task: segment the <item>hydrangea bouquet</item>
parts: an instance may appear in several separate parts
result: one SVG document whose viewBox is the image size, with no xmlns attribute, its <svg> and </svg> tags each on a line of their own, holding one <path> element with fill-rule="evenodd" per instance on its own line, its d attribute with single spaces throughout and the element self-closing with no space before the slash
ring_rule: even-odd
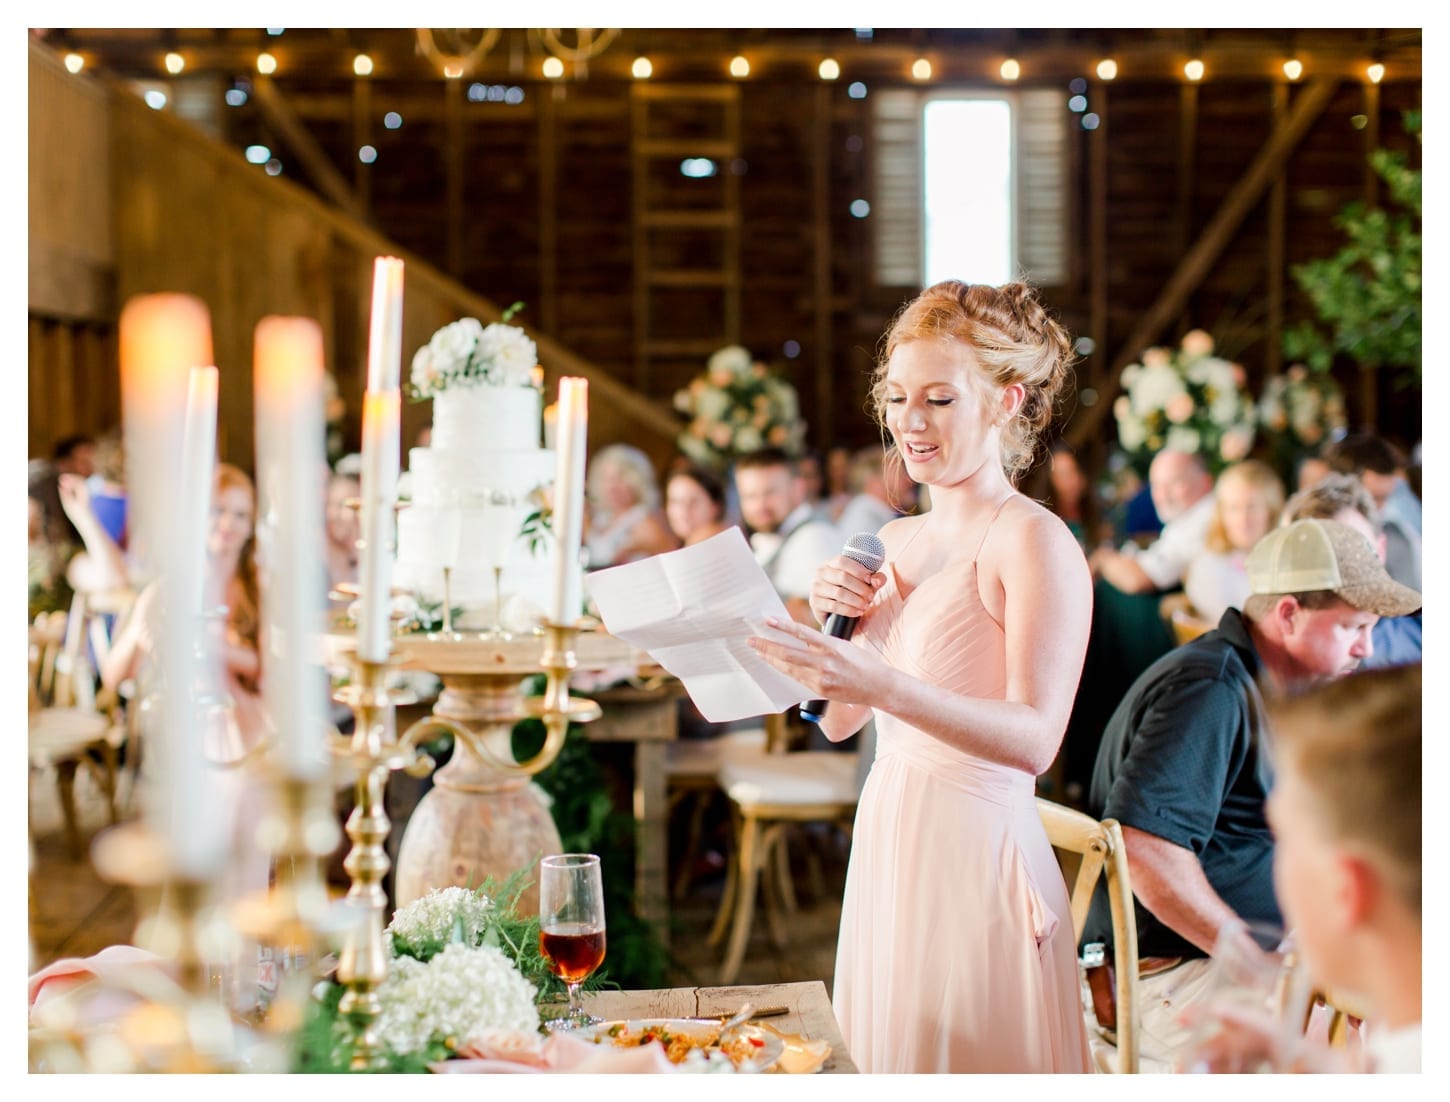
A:
<svg viewBox="0 0 1450 1102">
<path fill-rule="evenodd" d="M 737 456 L 768 446 L 778 447 L 795 456 L 803 449 L 806 425 L 801 419 L 798 396 L 793 386 L 753 359 L 745 347 L 734 345 L 717 350 L 708 360 L 706 371 L 674 395 L 674 408 L 691 419 L 676 441 L 681 452 L 696 462 L 721 471 Z"/>
<path fill-rule="evenodd" d="M 444 326 L 434 333 L 430 341 L 415 353 L 411 365 L 409 391 L 412 400 L 419 401 L 432 397 L 458 385 L 526 386 L 532 384 L 534 367 L 538 361 L 536 344 L 521 328 L 507 323 L 524 305 L 516 302 L 503 313 L 502 320 L 485 326 L 477 318 L 464 318 Z"/>
<path fill-rule="evenodd" d="M 1113 404 L 1120 446 L 1139 469 L 1145 469 L 1154 454 L 1165 448 L 1202 455 L 1215 473 L 1226 465 L 1247 457 L 1255 439 L 1256 415 L 1255 404 L 1245 388 L 1245 374 L 1242 366 L 1213 355 L 1213 338 L 1203 330 L 1192 330 L 1183 337 L 1179 349 L 1149 348 L 1140 362 L 1124 367 L 1121 377 L 1123 392 Z"/>
<path fill-rule="evenodd" d="M 380 1009 L 377 1025 L 389 1071 L 422 1071 L 431 1063 L 460 1055 L 482 1055 L 514 1058 L 535 1056 L 542 1043 L 538 1005 L 542 992 L 558 988 L 538 950 L 538 918 L 518 916 L 516 903 L 526 883 L 521 873 L 498 887 L 490 881 L 477 891 L 459 887 L 438 888 L 397 911 L 386 932 L 391 955 L 387 976 L 378 990 Z M 344 988 L 333 981 L 320 988 L 299 1050 L 297 1071 L 345 1071 L 350 1057 L 349 1029 L 336 1013 Z"/>
</svg>

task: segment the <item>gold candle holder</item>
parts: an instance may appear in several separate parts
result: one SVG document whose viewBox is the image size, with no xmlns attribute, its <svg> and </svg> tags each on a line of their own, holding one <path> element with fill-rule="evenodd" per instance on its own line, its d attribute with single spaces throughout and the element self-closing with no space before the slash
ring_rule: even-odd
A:
<svg viewBox="0 0 1450 1102">
<path fill-rule="evenodd" d="M 387 675 L 397 662 L 364 660 L 352 652 L 353 682 L 335 693 L 336 699 L 351 706 L 357 720 L 352 738 L 336 737 L 332 752 L 349 763 L 356 774 L 355 806 L 344 828 L 353 845 L 343 865 L 352 881 L 346 900 L 356 919 L 341 952 L 336 976 L 345 989 L 338 1011 L 353 1027 L 352 1071 L 367 1071 L 381 1066 L 382 1052 L 375 1025 L 380 1009 L 377 990 L 387 975 L 388 959 L 384 937 L 386 897 L 381 884 L 391 863 L 383 847 L 391 826 L 384 807 L 383 790 L 388 774 L 398 768 L 420 777 L 432 769 L 434 762 L 408 741 L 395 739 L 393 717 L 395 706 L 416 700 L 411 692 L 387 688 Z"/>
</svg>

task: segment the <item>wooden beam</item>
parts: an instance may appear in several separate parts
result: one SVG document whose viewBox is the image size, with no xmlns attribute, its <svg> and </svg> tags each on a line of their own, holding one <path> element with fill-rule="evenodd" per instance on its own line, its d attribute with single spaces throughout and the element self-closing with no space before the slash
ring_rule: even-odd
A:
<svg viewBox="0 0 1450 1102">
<path fill-rule="evenodd" d="M 1175 209 L 1175 255 L 1183 257 L 1192 241 L 1192 235 L 1195 185 L 1197 181 L 1197 162 L 1196 151 L 1197 141 L 1199 86 L 1196 82 L 1185 81 L 1180 91 L 1180 112 L 1178 138 L 1177 191 Z"/>
<path fill-rule="evenodd" d="M 371 180 L 374 169 L 372 165 L 366 164 L 356 155 L 364 145 L 371 144 L 371 81 L 365 78 L 358 78 L 353 85 L 353 105 L 352 124 L 354 159 L 353 164 L 354 189 L 360 209 L 366 213 L 371 211 Z"/>
<path fill-rule="evenodd" d="M 361 219 L 365 216 L 355 196 L 340 173 L 272 80 L 259 74 L 253 80 L 252 97 L 266 122 L 277 131 L 293 155 L 297 157 L 310 177 L 315 180 L 319 191 L 343 209 Z"/>
<path fill-rule="evenodd" d="M 1068 427 L 1068 440 L 1076 446 L 1090 437 L 1110 410 L 1119 389 L 1119 371 L 1156 340 L 1201 282 L 1251 210 L 1261 198 L 1303 136 L 1323 112 L 1337 88 L 1338 80 L 1322 78 L 1309 82 L 1284 120 L 1280 123 L 1179 264 L 1152 306 L 1144 312 L 1113 360 L 1107 377 L 1101 380 L 1098 402 L 1077 415 Z"/>
<path fill-rule="evenodd" d="M 1371 155 L 1380 147 L 1380 91 L 1378 85 L 1367 80 L 1363 84 L 1363 106 L 1362 111 L 1366 119 L 1364 130 L 1364 202 L 1369 206 L 1375 206 L 1378 201 L 1379 177 L 1370 160 Z"/>
</svg>

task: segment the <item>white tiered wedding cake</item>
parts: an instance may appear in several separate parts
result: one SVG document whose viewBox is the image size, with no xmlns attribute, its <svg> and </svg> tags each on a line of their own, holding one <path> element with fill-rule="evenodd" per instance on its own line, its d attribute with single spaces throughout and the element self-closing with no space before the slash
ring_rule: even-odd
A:
<svg viewBox="0 0 1450 1102">
<path fill-rule="evenodd" d="M 485 327 L 471 317 L 444 327 L 414 356 L 411 377 L 414 393 L 434 399 L 431 446 L 409 450 L 410 504 L 399 513 L 396 584 L 414 591 L 423 605 L 441 604 L 444 596 L 444 569 L 449 568 L 449 596 L 456 630 L 483 630 L 499 624 L 513 632 L 527 631 L 543 619 L 550 604 L 552 541 L 545 530 L 523 533 L 530 515 L 540 511 L 555 473 L 554 452 L 541 447 L 541 391 L 534 378 L 536 345 L 520 328 L 498 322 Z M 495 608 L 495 567 L 502 594 L 502 617 Z"/>
</svg>

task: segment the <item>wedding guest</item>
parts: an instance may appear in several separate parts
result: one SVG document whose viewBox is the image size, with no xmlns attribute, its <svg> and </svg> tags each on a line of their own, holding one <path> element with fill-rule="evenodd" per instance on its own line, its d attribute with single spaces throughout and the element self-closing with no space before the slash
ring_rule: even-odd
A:
<svg viewBox="0 0 1450 1102">
<path fill-rule="evenodd" d="M 1089 551 L 1097 546 L 1099 525 L 1097 505 L 1091 482 L 1083 470 L 1075 452 L 1066 440 L 1059 438 L 1051 444 L 1049 477 L 1050 493 L 1048 507 L 1062 519 L 1084 550 Z"/>
<path fill-rule="evenodd" d="M 1310 455 L 1301 460 L 1298 466 L 1296 474 L 1296 491 L 1301 491 L 1311 488 L 1316 485 L 1333 472 L 1327 461 L 1316 455 Z"/>
<path fill-rule="evenodd" d="M 812 449 L 804 451 L 796 460 L 797 475 L 802 481 L 804 499 L 825 519 L 830 521 L 830 502 L 826 479 L 825 464 L 820 452 Z"/>
<path fill-rule="evenodd" d="M 1180 585 L 1189 563 L 1202 550 L 1213 511 L 1213 480 L 1201 455 L 1165 450 L 1154 456 L 1149 469 L 1149 484 L 1154 508 L 1164 527 L 1157 540 L 1142 550 L 1131 544 L 1118 551 L 1108 547 L 1095 549 L 1089 560 L 1095 574 L 1123 593 L 1143 593 L 1168 590 Z"/>
<path fill-rule="evenodd" d="M 1121 551 L 1103 545 L 1088 556 L 1096 576 L 1090 637 L 1086 662 L 1064 743 L 1062 770 L 1065 797 L 1077 803 L 1090 780 L 1103 727 L 1135 678 L 1176 644 L 1159 610 L 1162 593 L 1179 588 L 1190 562 L 1202 551 L 1214 508 L 1213 481 L 1201 455 L 1165 450 L 1154 456 L 1149 469 L 1149 488 L 1155 511 L 1164 523 L 1160 535 L 1144 549 L 1129 542 Z"/>
<path fill-rule="evenodd" d="M 835 969 L 834 1008 L 852 1055 L 866 1072 L 1086 1072 L 1089 1067 L 1067 890 L 1036 810 L 1034 780 L 1052 761 L 1062 736 L 1087 641 L 1092 583 L 1081 551 L 1062 521 L 1015 490 L 1069 372 L 1071 339 L 1024 283 L 995 287 L 950 281 L 931 286 L 905 307 L 892 324 L 874 380 L 872 401 L 914 481 L 932 488 L 932 510 L 885 525 L 886 566 L 877 574 L 839 554 L 816 571 L 809 606 L 818 623 L 832 614 L 861 618 L 849 643 L 794 622 L 775 625 L 791 639 L 751 641 L 768 662 L 830 702 L 820 727 L 832 740 L 845 740 L 874 716 L 879 744 L 856 814 Z"/>
<path fill-rule="evenodd" d="M 1360 533 L 1335 521 L 1305 520 L 1271 530 L 1247 557 L 1251 592 L 1242 609 L 1226 609 L 1216 629 L 1164 655 L 1135 681 L 1103 733 L 1088 800 L 1088 813 L 1120 822 L 1134 895 L 1140 970 L 1139 1060 L 1152 1071 L 1172 1068 L 1191 1033 L 1182 1013 L 1208 995 L 1212 983 L 1209 959 L 1222 926 L 1251 919 L 1283 925 L 1271 875 L 1275 843 L 1263 810 L 1274 777 L 1263 748 L 1271 726 L 1264 693 L 1297 690 L 1352 673 L 1371 652 L 1371 629 L 1380 616 L 1402 615 L 1420 607 L 1420 594 L 1392 581 Z M 1110 964 L 1089 971 L 1095 1015 L 1103 1029 L 1115 1028 Z M 1105 892 L 1094 896 L 1083 941 L 1102 942 L 1112 960 L 1113 932 Z"/>
<path fill-rule="evenodd" d="M 844 446 L 836 445 L 826 451 L 826 499 L 830 518 L 835 523 L 853 493 L 848 489 L 849 475 L 853 452 Z"/>
<path fill-rule="evenodd" d="M 597 452 L 589 461 L 585 487 L 588 498 L 585 539 L 591 570 L 630 562 L 676 548 L 679 544 L 663 516 L 656 474 L 650 460 L 640 449 L 628 444 L 612 444 Z"/>
<path fill-rule="evenodd" d="M 1382 563 L 1386 556 L 1386 539 L 1379 526 L 1372 498 L 1356 477 L 1345 474 L 1330 474 L 1315 486 L 1294 496 L 1284 508 L 1281 523 L 1313 518 L 1334 520 L 1360 531 L 1370 542 Z M 1364 668 L 1377 668 L 1422 662 L 1423 648 L 1422 610 L 1417 610 L 1405 616 L 1384 616 L 1376 623 L 1372 637 L 1374 650 L 1363 662 Z"/>
<path fill-rule="evenodd" d="M 1184 591 L 1199 618 L 1216 624 L 1228 607 L 1241 608 L 1250 591 L 1245 561 L 1250 550 L 1274 525 L 1284 502 L 1283 485 L 1277 474 L 1266 464 L 1257 460 L 1246 460 L 1225 469 L 1216 481 L 1214 492 L 1214 510 L 1205 540 L 1204 550 L 1191 561 L 1184 579 Z"/>
<path fill-rule="evenodd" d="M 122 550 L 110 531 L 101 523 L 91 492 L 91 481 L 76 474 L 59 475 L 57 484 L 59 500 L 67 518 L 80 537 L 82 548 L 73 555 L 67 569 L 68 579 L 75 590 L 93 593 L 124 589 L 128 584 L 128 567 Z"/>
<path fill-rule="evenodd" d="M 766 448 L 742 456 L 734 466 L 734 480 L 742 519 L 747 528 L 752 551 L 792 617 L 803 623 L 813 623 L 808 602 L 812 589 L 812 580 L 819 566 L 841 550 L 838 528 L 821 518 L 805 495 L 805 485 L 797 475 L 794 461 L 780 448 Z"/>
<path fill-rule="evenodd" d="M 65 515 L 59 498 L 58 479 L 61 474 L 76 474 L 88 479 L 95 471 L 96 442 L 90 435 L 81 433 L 63 437 L 54 444 L 49 459 L 32 460 L 28 473 L 28 492 L 41 506 L 46 537 L 51 544 L 57 547 L 68 544 L 73 548 L 81 546 L 81 537 Z"/>
<path fill-rule="evenodd" d="M 358 578 L 359 556 L 358 541 L 360 537 L 359 512 L 355 505 L 361 494 L 361 483 L 356 475 L 333 470 L 326 483 L 325 512 L 325 554 L 328 592 L 332 591 L 340 584 L 356 585 Z M 344 604 L 352 603 L 349 598 Z"/>
<path fill-rule="evenodd" d="M 1348 436 L 1325 446 L 1324 457 L 1333 471 L 1357 476 L 1370 494 L 1379 513 L 1379 522 L 1386 538 L 1386 568 L 1394 579 L 1413 588 L 1419 588 L 1422 569 L 1422 544 L 1423 528 L 1421 503 L 1410 488 L 1406 478 L 1406 461 L 1398 449 L 1376 434 L 1365 432 Z"/>
<path fill-rule="evenodd" d="M 1351 999 L 1366 1015 L 1359 1047 L 1329 1048 L 1314 1030 L 1302 1035 L 1284 1028 L 1278 1017 L 1253 1008 L 1213 1003 L 1193 1010 L 1186 1023 L 1212 1039 L 1195 1058 L 1209 1072 L 1264 1067 L 1277 1071 L 1417 1073 L 1421 1072 L 1422 949 L 1422 669 L 1413 666 L 1362 673 L 1301 694 L 1268 702 L 1275 778 L 1266 813 L 1275 837 L 1273 880 L 1292 942 L 1313 989 Z"/>
<path fill-rule="evenodd" d="M 98 441 L 95 456 L 95 472 L 87 479 L 91 507 L 101 525 L 115 544 L 123 550 L 127 547 L 127 497 L 124 481 L 124 454 L 121 434 L 118 429 L 107 433 Z"/>
<path fill-rule="evenodd" d="M 209 533 L 207 537 L 204 603 L 206 607 L 226 607 L 219 645 L 221 674 L 224 689 L 232 702 L 224 723 L 212 725 L 207 732 L 207 757 L 221 764 L 235 763 L 262 744 L 268 727 L 260 692 L 261 667 L 258 575 L 255 562 L 255 492 L 250 477 L 234 465 L 222 463 L 216 467 Z M 143 662 L 153 655 L 158 586 L 154 581 L 140 592 L 125 622 L 120 626 L 101 668 L 102 683 L 113 690 L 137 675 Z"/>
<path fill-rule="evenodd" d="M 666 480 L 665 513 L 670 529 L 683 546 L 690 546 L 720 533 L 733 526 L 726 517 L 726 495 L 724 482 L 712 472 L 696 464 L 688 464 L 674 469 Z"/>
<path fill-rule="evenodd" d="M 1422 669 L 1416 664 L 1391 670 L 1373 671 L 1270 705 L 1275 782 L 1267 814 L 1275 835 L 1274 883 L 1295 943 L 1320 989 L 1353 993 L 1367 1011 L 1364 1035 L 1368 1071 L 1420 1073 L 1422 968 Z"/>
</svg>

